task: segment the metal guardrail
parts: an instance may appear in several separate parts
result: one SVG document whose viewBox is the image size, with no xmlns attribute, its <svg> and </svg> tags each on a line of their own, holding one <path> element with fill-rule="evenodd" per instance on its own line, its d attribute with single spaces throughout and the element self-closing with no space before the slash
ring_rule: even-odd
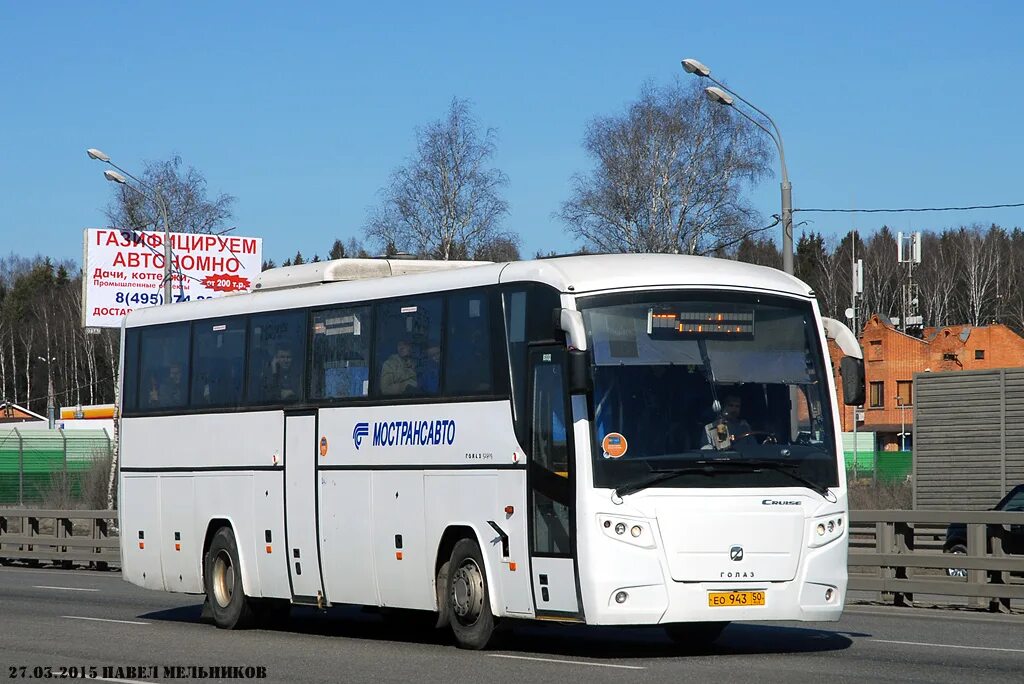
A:
<svg viewBox="0 0 1024 684">
<path fill-rule="evenodd" d="M 888 511 L 850 511 L 849 590 L 878 592 L 880 600 L 903 606 L 913 605 L 914 594 L 968 597 L 972 606 L 1008 612 L 1011 601 L 1024 601 L 1024 555 L 1007 555 L 1003 545 L 1011 534 L 1024 535 L 1024 512 Z M 48 560 L 69 567 L 77 563 L 93 563 L 99 568 L 120 564 L 119 538 L 112 531 L 111 521 L 117 521 L 117 510 L 57 510 L 0 508 L 0 562 L 23 560 L 33 564 Z M 954 522 L 967 524 L 967 555 L 954 555 L 942 553 L 947 525 Z M 949 577 L 945 571 L 950 568 L 964 569 L 964 577 Z"/>
<path fill-rule="evenodd" d="M 70 567 L 77 563 L 92 563 L 100 570 L 112 565 L 120 565 L 120 539 L 112 533 L 110 522 L 117 520 L 117 510 L 56 510 L 13 508 L 0 508 L 0 562 L 7 564 L 13 560 L 23 560 L 35 566 L 46 560 Z"/>
<path fill-rule="evenodd" d="M 903 606 L 913 605 L 914 593 L 969 598 L 969 605 L 1004 612 L 1009 611 L 1011 600 L 1024 601 L 1024 555 L 1006 555 L 1004 547 L 1011 534 L 1018 536 L 1023 533 L 1010 530 L 1024 528 L 1024 512 L 891 511 L 851 511 L 848 590 L 874 591 L 879 593 L 880 600 Z M 967 555 L 943 554 L 946 528 L 951 523 L 966 523 Z M 964 577 L 946 576 L 948 568 L 965 569 Z"/>
</svg>

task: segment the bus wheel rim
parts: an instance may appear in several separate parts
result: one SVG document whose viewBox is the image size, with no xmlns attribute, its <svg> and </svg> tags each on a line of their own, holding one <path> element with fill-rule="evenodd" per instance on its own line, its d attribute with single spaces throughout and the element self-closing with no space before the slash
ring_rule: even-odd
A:
<svg viewBox="0 0 1024 684">
<path fill-rule="evenodd" d="M 214 597 L 218 605 L 223 608 L 227 607 L 230 604 L 234 588 L 234 573 L 230 555 L 223 550 L 218 553 L 214 562 L 213 573 L 213 585 Z"/>
<path fill-rule="evenodd" d="M 453 612 L 460 623 L 467 626 L 475 623 L 482 613 L 484 592 L 484 585 L 483 574 L 474 559 L 465 559 L 452 576 L 452 583 L 451 600 Z"/>
</svg>

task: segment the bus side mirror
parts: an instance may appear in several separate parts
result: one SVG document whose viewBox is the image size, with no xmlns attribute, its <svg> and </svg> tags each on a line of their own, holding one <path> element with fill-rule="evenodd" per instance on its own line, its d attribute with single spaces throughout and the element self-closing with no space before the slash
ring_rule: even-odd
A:
<svg viewBox="0 0 1024 684">
<path fill-rule="evenodd" d="M 569 392 L 572 395 L 589 393 L 592 389 L 592 380 L 586 351 L 575 349 L 571 349 L 568 353 L 569 370 L 568 368 Z"/>
<path fill-rule="evenodd" d="M 845 356 L 840 360 L 840 369 L 844 403 L 851 406 L 858 406 L 863 404 L 865 400 L 865 372 L 863 359 Z"/>
</svg>

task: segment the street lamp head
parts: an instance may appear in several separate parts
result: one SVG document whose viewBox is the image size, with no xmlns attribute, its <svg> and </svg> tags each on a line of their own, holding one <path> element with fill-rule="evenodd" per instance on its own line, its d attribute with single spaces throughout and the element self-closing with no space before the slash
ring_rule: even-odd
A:
<svg viewBox="0 0 1024 684">
<path fill-rule="evenodd" d="M 711 72 L 707 66 L 697 60 L 690 58 L 688 58 L 681 61 L 683 67 L 686 72 L 697 75 L 701 77 L 709 77 Z"/>
<path fill-rule="evenodd" d="M 115 171 L 109 169 L 104 171 L 104 176 L 108 181 L 115 182 L 121 184 L 127 183 L 125 177 Z"/>
<path fill-rule="evenodd" d="M 719 87 L 709 87 L 704 90 L 708 99 L 716 103 L 726 106 L 732 106 L 734 103 L 734 98 Z"/>
<path fill-rule="evenodd" d="M 87 149 L 87 154 L 91 159 L 98 160 L 104 162 L 110 162 L 110 157 L 100 150 L 93 148 Z"/>
</svg>

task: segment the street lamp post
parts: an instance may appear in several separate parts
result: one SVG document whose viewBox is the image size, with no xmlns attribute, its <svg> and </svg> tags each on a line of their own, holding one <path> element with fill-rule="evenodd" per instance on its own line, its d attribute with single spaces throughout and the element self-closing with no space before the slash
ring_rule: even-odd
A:
<svg viewBox="0 0 1024 684">
<path fill-rule="evenodd" d="M 763 125 L 738 108 L 733 108 L 768 134 L 776 144 L 779 154 L 781 166 L 781 219 L 783 226 L 783 270 L 790 275 L 794 273 L 792 210 L 792 188 L 789 178 L 785 158 L 783 140 L 778 127 L 772 118 L 765 112 L 748 101 L 740 95 L 712 77 L 709 67 L 694 59 L 683 59 L 682 66 L 687 72 L 709 80 L 718 87 L 705 89 L 709 99 L 726 106 L 733 106 L 733 97 L 744 103 L 765 118 L 772 126 L 774 134 Z"/>
<path fill-rule="evenodd" d="M 118 166 L 103 151 L 93 148 L 89 148 L 86 153 L 90 158 L 106 163 L 122 173 L 106 170 L 103 175 L 109 181 L 118 183 L 133 190 L 143 197 L 155 203 L 161 212 L 164 230 L 164 276 L 162 281 L 165 305 L 172 303 L 173 290 L 171 278 L 172 268 L 172 251 L 168 215 L 165 201 L 159 189 L 150 185 Z M 125 176 L 134 180 L 139 185 L 150 190 L 153 194 L 152 196 L 140 189 L 128 183 Z"/>
<path fill-rule="evenodd" d="M 896 400 L 900 410 L 901 420 L 901 430 L 900 434 L 901 444 L 901 451 L 906 452 L 906 437 L 905 414 L 905 404 L 901 396 L 897 395 Z"/>
</svg>

